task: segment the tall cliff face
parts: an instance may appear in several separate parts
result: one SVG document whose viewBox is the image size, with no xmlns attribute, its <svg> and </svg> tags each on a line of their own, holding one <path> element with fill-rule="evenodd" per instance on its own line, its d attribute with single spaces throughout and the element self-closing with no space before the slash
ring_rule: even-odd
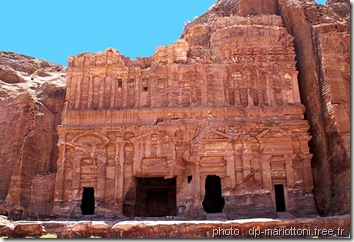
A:
<svg viewBox="0 0 354 242">
<path fill-rule="evenodd" d="M 163 63 L 176 62 L 185 64 L 186 79 L 195 69 L 191 65 L 206 64 L 235 63 L 240 61 L 238 53 L 245 53 L 241 62 L 251 63 L 257 59 L 252 59 L 262 45 L 272 45 L 272 53 L 264 53 L 257 57 L 262 63 L 262 71 L 275 73 L 275 69 L 268 68 L 267 58 L 272 59 L 282 44 L 286 50 L 293 40 L 295 47 L 296 57 L 289 56 L 286 58 L 296 58 L 301 99 L 306 108 L 306 119 L 310 122 L 312 139 L 310 145 L 313 156 L 312 165 L 315 201 L 320 215 L 329 215 L 349 213 L 350 209 L 350 74 L 350 5 L 349 0 L 328 0 L 326 6 L 317 4 L 312 0 L 218 0 L 207 12 L 188 25 L 179 40 L 174 45 L 167 47 L 159 47 L 153 57 L 139 58 L 135 61 L 122 57 L 126 66 L 146 69 Z M 61 114 L 64 104 L 65 88 L 63 67 L 29 57 L 7 52 L 0 52 L 0 128 L 3 137 L 0 141 L 0 201 L 0 213 L 11 213 L 21 217 L 23 211 L 33 212 L 33 200 L 40 215 L 49 215 L 53 204 L 57 154 L 57 141 L 56 126 L 61 123 Z M 249 101 L 258 103 L 256 97 L 262 94 L 252 89 L 251 98 L 241 105 Z M 191 99 L 185 95 L 185 99 L 178 100 L 188 104 Z M 220 96 L 211 95 L 205 102 L 212 98 L 217 100 Z M 180 92 L 184 93 L 189 87 L 184 85 Z M 211 84 L 218 93 L 220 86 Z M 102 100 L 96 106 L 105 105 L 106 101 Z M 73 101 L 68 108 L 77 108 Z M 236 102 L 230 94 L 230 103 Z M 240 93 L 241 99 L 249 94 Z M 276 97 L 282 97 L 280 89 Z M 276 35 L 280 41 L 273 41 Z M 195 94 L 198 101 L 201 95 Z M 235 29 L 228 26 L 238 25 Z M 144 102 L 140 105 L 151 105 Z M 256 65 L 251 71 L 258 69 Z"/>
<path fill-rule="evenodd" d="M 327 6 L 317 4 L 313 1 L 279 0 L 279 9 L 289 33 L 294 35 L 299 74 L 299 82 L 302 101 L 306 107 L 306 118 L 310 121 L 312 138 L 310 144 L 313 154 L 312 167 L 314 179 L 314 192 L 319 213 L 325 215 L 349 213 L 350 209 L 350 24 L 347 18 L 338 15 L 338 9 L 331 9 L 338 1 L 329 1 Z M 340 5 L 350 8 L 349 1 L 341 1 Z"/>
<path fill-rule="evenodd" d="M 53 195 L 54 178 L 56 170 L 57 150 L 56 144 L 57 140 L 56 128 L 61 122 L 61 113 L 63 109 L 65 94 L 65 70 L 62 66 L 27 56 L 9 52 L 0 52 L 0 128 L 1 132 L 0 147 L 0 212 L 5 214 L 10 213 L 16 217 L 21 218 L 23 211 L 46 215 L 50 212 Z"/>
</svg>

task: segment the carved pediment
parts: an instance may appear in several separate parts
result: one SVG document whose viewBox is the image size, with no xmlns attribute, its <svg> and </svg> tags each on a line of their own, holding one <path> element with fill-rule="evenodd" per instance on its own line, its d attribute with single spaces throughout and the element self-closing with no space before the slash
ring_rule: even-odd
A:
<svg viewBox="0 0 354 242">
<path fill-rule="evenodd" d="M 86 132 L 81 134 L 80 134 L 73 138 L 71 142 L 74 146 L 87 146 L 98 145 L 107 144 L 109 141 L 109 139 L 105 136 L 99 133 L 95 132 Z"/>
<path fill-rule="evenodd" d="M 202 140 L 214 140 L 212 141 L 218 140 L 222 141 L 229 140 L 232 138 L 230 135 L 226 135 L 228 134 L 215 130 L 211 130 L 213 131 L 208 132 L 202 136 Z"/>
<path fill-rule="evenodd" d="M 282 129 L 278 127 L 271 127 L 273 128 L 268 128 L 259 133 L 256 137 L 258 140 L 267 139 L 281 139 L 288 138 L 289 136 L 287 132 Z"/>
</svg>

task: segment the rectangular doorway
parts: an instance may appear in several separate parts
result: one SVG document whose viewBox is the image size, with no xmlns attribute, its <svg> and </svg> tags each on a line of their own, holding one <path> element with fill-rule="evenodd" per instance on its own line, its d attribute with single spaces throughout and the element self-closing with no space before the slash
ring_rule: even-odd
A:
<svg viewBox="0 0 354 242">
<path fill-rule="evenodd" d="M 276 205 L 276 212 L 285 212 L 286 210 L 285 200 L 284 191 L 284 186 L 281 184 L 276 184 L 275 186 L 274 184 L 274 189 Z"/>
<path fill-rule="evenodd" d="M 136 195 L 137 198 L 136 203 L 136 216 L 143 217 L 151 217 L 176 216 L 176 178 L 167 179 L 161 178 L 137 178 L 137 182 Z"/>
<path fill-rule="evenodd" d="M 82 196 L 81 205 L 82 215 L 94 215 L 95 205 L 94 188 L 90 187 L 83 187 L 83 192 Z"/>
</svg>

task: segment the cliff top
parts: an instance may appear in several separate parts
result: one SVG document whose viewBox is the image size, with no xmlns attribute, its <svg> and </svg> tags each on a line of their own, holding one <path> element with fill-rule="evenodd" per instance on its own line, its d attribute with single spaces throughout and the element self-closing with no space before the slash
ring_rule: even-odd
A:
<svg viewBox="0 0 354 242">
<path fill-rule="evenodd" d="M 25 55 L 12 52 L 0 52 L 0 100 L 16 97 L 19 93 L 28 92 L 34 94 L 44 86 L 51 84 L 54 84 L 64 89 L 65 85 L 66 68 L 58 64 L 52 63 L 42 59 L 39 59 Z"/>
</svg>

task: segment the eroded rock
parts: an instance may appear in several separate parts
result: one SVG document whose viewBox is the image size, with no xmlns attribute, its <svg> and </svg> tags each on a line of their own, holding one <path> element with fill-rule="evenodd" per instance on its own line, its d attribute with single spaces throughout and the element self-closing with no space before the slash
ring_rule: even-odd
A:
<svg viewBox="0 0 354 242">
<path fill-rule="evenodd" d="M 0 129 L 2 134 L 0 153 L 0 168 L 3 172 L 0 178 L 0 209 L 13 218 L 22 219 L 36 215 L 49 215 L 52 208 L 53 198 L 53 189 L 56 169 L 57 151 L 57 139 L 56 126 L 61 123 L 61 113 L 63 109 L 65 93 L 65 70 L 62 66 L 19 54 L 8 52 L 0 52 L 0 70 L 6 69 L 13 77 L 12 81 L 0 71 Z M 39 71 L 43 73 L 39 76 Z"/>
</svg>

